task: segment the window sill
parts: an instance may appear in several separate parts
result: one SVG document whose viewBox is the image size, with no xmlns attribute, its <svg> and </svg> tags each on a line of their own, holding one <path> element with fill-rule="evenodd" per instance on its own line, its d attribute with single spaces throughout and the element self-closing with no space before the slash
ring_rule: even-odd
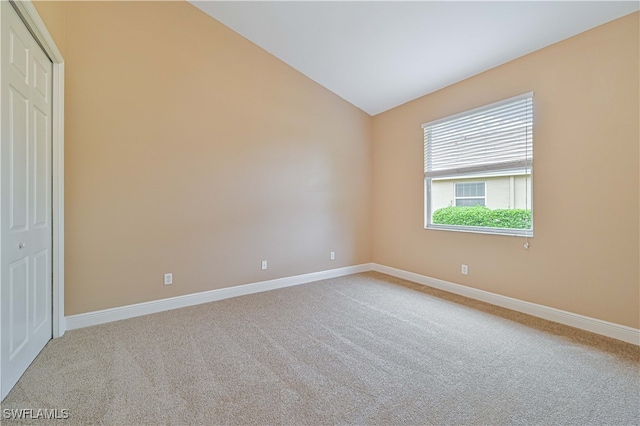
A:
<svg viewBox="0 0 640 426">
<path fill-rule="evenodd" d="M 533 230 L 502 228 L 489 228 L 483 227 L 461 226 L 453 226 L 445 225 L 429 224 L 423 229 L 428 230 L 448 231 L 470 233 L 484 234 L 508 236 L 522 237 L 533 238 Z"/>
</svg>

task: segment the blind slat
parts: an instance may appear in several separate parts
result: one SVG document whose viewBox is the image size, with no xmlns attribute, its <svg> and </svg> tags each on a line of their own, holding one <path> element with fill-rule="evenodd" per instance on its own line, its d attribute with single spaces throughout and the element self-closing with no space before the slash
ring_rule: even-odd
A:
<svg viewBox="0 0 640 426">
<path fill-rule="evenodd" d="M 526 160 L 520 160 L 516 161 L 512 161 L 499 163 L 495 163 L 490 165 L 476 165 L 450 169 L 448 170 L 425 172 L 425 178 L 439 178 L 481 174 L 497 171 L 513 170 L 514 171 L 521 171 L 529 173 L 532 166 L 532 161 Z"/>
<path fill-rule="evenodd" d="M 518 97 L 511 100 L 491 105 L 485 108 L 472 110 L 467 114 L 458 114 L 448 119 L 444 119 L 424 125 L 424 154 L 425 176 L 433 177 L 454 174 L 454 171 L 482 171 L 497 166 L 518 164 L 529 168 L 532 163 L 532 135 L 533 103 L 532 94 L 528 94 L 524 97 Z"/>
</svg>

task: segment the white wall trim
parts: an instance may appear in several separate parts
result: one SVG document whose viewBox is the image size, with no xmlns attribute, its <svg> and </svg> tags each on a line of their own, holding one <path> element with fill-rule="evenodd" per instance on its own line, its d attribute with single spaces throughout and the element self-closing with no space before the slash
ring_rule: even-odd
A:
<svg viewBox="0 0 640 426">
<path fill-rule="evenodd" d="M 34 35 L 36 39 L 50 58 L 55 63 L 60 63 L 64 62 L 63 56 L 51 36 L 31 0 L 12 0 L 13 5 L 17 10 L 23 21 Z"/>
<path fill-rule="evenodd" d="M 409 281 L 463 296 L 534 316 L 616 339 L 640 346 L 640 329 L 633 328 L 557 309 L 469 287 L 394 268 L 374 263 L 372 270 Z"/>
<path fill-rule="evenodd" d="M 75 315 L 66 317 L 66 327 L 70 330 L 131 318 L 164 311 L 196 305 L 246 295 L 292 286 L 308 283 L 331 278 L 339 277 L 372 270 L 371 263 L 352 266 L 288 277 L 196 293 L 153 301 L 119 307 Z"/>
<path fill-rule="evenodd" d="M 33 4 L 30 0 L 11 1 L 27 27 L 52 61 L 53 65 L 53 91 L 52 98 L 53 106 L 52 129 L 52 172 L 53 176 L 52 201 L 52 222 L 53 232 L 52 265 L 53 284 L 52 298 L 52 313 L 53 337 L 57 338 L 63 335 L 66 329 L 64 313 L 64 71 L 64 59 Z"/>
<path fill-rule="evenodd" d="M 569 312 L 469 287 L 374 263 L 364 264 L 317 272 L 213 290 L 169 298 L 97 311 L 74 315 L 66 317 L 66 328 L 71 330 L 145 315 L 190 306 L 307 283 L 369 271 L 375 271 L 416 283 L 509 309 L 630 343 L 640 346 L 640 330 L 633 328 Z"/>
</svg>

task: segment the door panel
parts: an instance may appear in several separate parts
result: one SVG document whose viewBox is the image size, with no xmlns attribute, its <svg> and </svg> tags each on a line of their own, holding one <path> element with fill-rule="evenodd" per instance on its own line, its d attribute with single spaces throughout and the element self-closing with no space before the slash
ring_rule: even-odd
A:
<svg viewBox="0 0 640 426">
<path fill-rule="evenodd" d="M 41 328 L 46 326 L 49 319 L 49 310 L 48 308 L 51 304 L 48 295 L 51 282 L 51 274 L 48 267 L 49 264 L 48 259 L 50 253 L 50 249 L 44 249 L 33 255 L 32 281 L 33 285 L 32 298 L 32 323 L 34 326 L 33 332 L 37 333 Z"/>
<path fill-rule="evenodd" d="M 7 142 L 10 146 L 9 159 L 10 180 L 9 185 L 9 200 L 11 206 L 10 231 L 15 232 L 27 231 L 28 217 L 27 199 L 28 179 L 28 139 L 23 135 L 28 135 L 28 118 L 29 103 L 27 98 L 13 87 L 8 87 L 10 101 L 8 110 L 6 110 L 9 120 L 8 126 L 9 133 Z"/>
<path fill-rule="evenodd" d="M 33 228 L 38 228 L 47 227 L 49 222 L 50 205 L 47 204 L 50 199 L 48 195 L 51 191 L 51 187 L 49 179 L 51 174 L 49 166 L 51 162 L 48 157 L 49 149 L 49 124 L 47 115 L 37 107 L 34 110 L 34 132 L 33 175 L 34 188 L 33 197 Z"/>
<path fill-rule="evenodd" d="M 9 30 L 9 37 L 10 41 L 9 50 L 10 63 L 18 72 L 22 76 L 25 83 L 28 84 L 28 50 L 27 45 L 22 42 L 21 36 L 16 35 L 12 27 Z"/>
<path fill-rule="evenodd" d="M 13 302 L 9 304 L 9 338 L 10 342 L 9 349 L 9 360 L 13 359 L 28 342 L 28 262 L 28 258 L 23 258 L 9 265 L 9 299 Z"/>
<path fill-rule="evenodd" d="M 50 86 L 49 82 L 51 81 L 50 65 L 51 63 L 47 57 L 41 58 L 36 56 L 34 59 L 34 78 L 33 76 L 34 83 L 34 87 L 45 102 L 50 102 L 50 94 L 49 92 Z M 44 59 L 44 63 L 41 61 Z"/>
<path fill-rule="evenodd" d="M 2 26 L 0 39 L 1 43 L 0 96 L 2 100 L 0 170 L 2 174 L 0 210 L 0 276 L 0 363 L 1 373 L 0 392 L 3 399 L 52 336 L 52 278 L 51 267 L 52 237 L 51 214 L 51 170 L 52 64 L 27 29 L 8 1 L 1 1 L 0 10 Z"/>
</svg>

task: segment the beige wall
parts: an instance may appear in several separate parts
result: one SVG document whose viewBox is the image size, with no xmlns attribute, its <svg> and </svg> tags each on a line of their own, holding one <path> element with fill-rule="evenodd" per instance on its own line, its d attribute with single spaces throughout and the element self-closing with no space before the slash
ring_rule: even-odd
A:
<svg viewBox="0 0 640 426">
<path fill-rule="evenodd" d="M 36 9 L 46 26 L 48 31 L 54 40 L 58 48 L 63 55 L 65 54 L 65 43 L 66 39 L 65 35 L 66 21 L 65 12 L 66 2 L 60 1 L 32 1 Z"/>
<path fill-rule="evenodd" d="M 370 262 L 371 122 L 370 117 L 185 2 L 68 2 L 65 6 L 66 115 L 65 174 L 66 279 L 65 298 L 67 315 L 362 263 Z M 174 285 L 163 286 L 164 272 L 173 272 Z M 269 260 L 269 270 L 261 271 L 261 260 Z M 337 260 L 329 261 L 329 251 L 336 251 Z"/>
<path fill-rule="evenodd" d="M 512 297 L 637 328 L 639 324 L 639 143 L 639 17 L 636 13 L 521 58 L 374 117 L 373 161 L 373 256 L 374 262 Z M 534 170 L 533 179 L 534 237 L 529 250 L 524 250 L 522 238 L 423 229 L 423 138 L 421 124 L 529 91 L 534 91 Z M 469 264 L 469 276 L 460 275 L 461 263 Z"/>
<path fill-rule="evenodd" d="M 638 14 L 621 19 L 371 118 L 357 110 L 186 3 L 75 3 L 36 5 L 67 61 L 66 122 L 66 315 L 297 274 L 372 261 L 632 327 L 639 327 L 639 161 Z M 520 238 L 423 230 L 422 123 L 531 90 L 535 91 L 534 237 L 527 252 Z M 162 273 L 174 272 L 174 286 L 162 286 Z M 458 274 L 462 262 L 471 266 L 468 277 Z M 259 271 L 260 260 L 269 259 L 269 271 Z M 327 260 L 330 249 L 338 253 L 336 262 Z"/>
</svg>

